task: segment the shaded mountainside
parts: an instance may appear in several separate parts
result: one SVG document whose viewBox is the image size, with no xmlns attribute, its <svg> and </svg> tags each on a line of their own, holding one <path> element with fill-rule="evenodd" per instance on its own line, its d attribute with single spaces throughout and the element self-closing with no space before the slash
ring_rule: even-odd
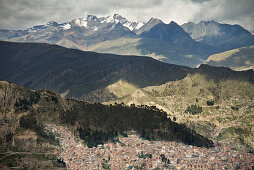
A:
<svg viewBox="0 0 254 170">
<path fill-rule="evenodd" d="M 224 67 L 228 67 L 234 70 L 244 70 L 253 69 L 254 71 L 254 45 L 246 47 L 244 47 L 232 50 L 217 54 L 212 55 L 203 63 L 210 65 L 219 67 L 224 66 Z"/>
<path fill-rule="evenodd" d="M 190 68 L 163 63 L 148 57 L 132 56 L 124 56 L 108 54 L 101 54 L 93 52 L 85 52 L 73 49 L 69 49 L 55 45 L 31 43 L 16 43 L 0 41 L 0 80 L 4 80 L 24 86 L 28 88 L 37 89 L 48 89 L 60 93 L 67 97 L 78 98 L 82 98 L 94 91 L 99 89 L 103 89 L 110 85 L 122 80 L 132 84 L 139 88 L 151 85 L 158 85 L 185 77 Z"/>
<path fill-rule="evenodd" d="M 249 46 L 254 44 L 254 36 L 248 31 L 239 25 L 236 25 L 222 24 L 215 21 L 202 21 L 197 24 L 192 23 L 190 22 L 182 25 L 182 28 L 195 40 L 201 43 L 209 45 L 216 47 L 220 52 L 229 50 L 246 46 Z"/>
<path fill-rule="evenodd" d="M 44 127 L 49 123 L 66 126 L 80 136 L 89 147 L 96 146 L 111 140 L 117 140 L 118 135 L 125 135 L 129 131 L 136 131 L 142 137 L 146 139 L 153 140 L 179 141 L 191 145 L 195 145 L 205 147 L 213 147 L 213 142 L 186 127 L 185 125 L 174 122 L 169 119 L 164 111 L 159 110 L 155 107 L 143 106 L 136 107 L 133 105 L 129 107 L 123 104 L 109 105 L 103 105 L 99 103 L 87 103 L 71 99 L 64 99 L 59 95 L 53 92 L 45 90 L 31 90 L 6 82 L 0 82 L 0 131 L 2 135 L 0 137 L 0 146 L 1 153 L 7 153 L 0 156 L 0 162 L 10 167 L 22 167 L 26 166 L 40 168 L 61 166 L 56 163 L 56 158 L 54 154 L 59 144 L 54 135 Z M 35 164 L 40 160 L 41 164 Z"/>
<path fill-rule="evenodd" d="M 185 124 L 199 133 L 207 137 L 210 137 L 216 140 L 220 140 L 224 142 L 230 142 L 234 145 L 238 143 L 243 146 L 249 146 L 254 148 L 253 138 L 254 134 L 254 119 L 253 115 L 254 101 L 254 71 L 252 70 L 237 72 L 227 68 L 222 68 L 205 65 L 201 65 L 198 69 L 193 69 L 184 79 L 168 83 L 158 86 L 152 86 L 136 90 L 132 93 L 121 98 L 115 101 L 108 102 L 108 103 L 123 102 L 129 105 L 133 103 L 137 105 L 146 105 L 155 106 L 166 111 L 172 118 L 175 117 L 178 122 Z"/>
<path fill-rule="evenodd" d="M 205 48 L 195 46 L 195 48 L 192 46 L 184 46 L 175 44 L 172 42 L 165 41 L 160 39 L 144 38 L 121 38 L 114 40 L 109 40 L 96 44 L 92 45 L 89 49 L 93 51 L 111 53 L 113 54 L 130 55 L 148 56 L 150 57 L 163 62 L 191 67 L 194 67 L 202 63 L 210 55 L 209 50 L 205 50 Z"/>
</svg>

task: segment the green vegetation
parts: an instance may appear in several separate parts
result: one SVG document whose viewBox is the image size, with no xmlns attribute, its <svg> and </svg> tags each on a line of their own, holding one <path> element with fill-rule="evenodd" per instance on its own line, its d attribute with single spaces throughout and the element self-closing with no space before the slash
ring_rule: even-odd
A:
<svg viewBox="0 0 254 170">
<path fill-rule="evenodd" d="M 42 142 L 47 141 L 52 144 L 57 145 L 59 145 L 59 143 L 56 139 L 54 135 L 50 132 L 45 132 L 43 129 L 42 125 L 40 125 L 36 118 L 36 115 L 32 114 L 28 114 L 27 116 L 22 116 L 20 119 L 20 127 L 31 130 L 35 132 L 37 132 L 35 133 L 41 137 L 37 140 L 39 141 L 41 140 Z"/>
<path fill-rule="evenodd" d="M 219 139 L 224 139 L 229 137 L 236 138 L 242 138 L 250 133 L 248 129 L 237 127 L 230 127 L 225 129 L 219 134 L 218 138 L 219 136 Z"/>
<path fill-rule="evenodd" d="M 151 159 L 152 158 L 152 154 L 146 153 L 147 154 L 142 153 L 137 156 L 140 158 L 147 159 Z"/>
<path fill-rule="evenodd" d="M 231 109 L 237 111 L 240 109 L 236 106 L 231 106 Z"/>
<path fill-rule="evenodd" d="M 214 104 L 214 100 L 207 100 L 207 102 L 206 102 L 208 106 L 213 106 Z"/>
<path fill-rule="evenodd" d="M 190 113 L 194 115 L 202 112 L 202 107 L 199 106 L 195 104 L 195 105 L 188 106 L 186 110 L 185 109 L 185 113 Z"/>
<path fill-rule="evenodd" d="M 95 147 L 100 144 L 103 144 L 109 141 L 115 142 L 114 143 L 119 141 L 118 136 L 118 131 L 114 130 L 107 132 L 108 133 L 101 131 L 94 130 L 96 131 L 94 131 L 88 128 L 89 129 L 85 129 L 79 128 L 79 132 L 80 138 L 84 140 L 85 144 L 90 148 Z"/>
<path fill-rule="evenodd" d="M 111 166 L 112 165 L 108 164 L 109 160 L 105 159 L 103 159 L 102 165 L 103 169 L 108 170 L 112 169 L 110 168 Z M 109 157 L 109 159 L 110 159 L 110 158 Z"/>
<path fill-rule="evenodd" d="M 61 117 L 62 123 L 66 123 L 70 125 L 74 124 L 79 127 L 80 136 L 88 143 L 90 147 L 103 143 L 109 140 L 114 140 L 116 136 L 124 131 L 128 131 L 132 130 L 137 131 L 140 135 L 142 137 L 149 140 L 165 140 L 170 141 L 174 140 L 183 142 L 189 144 L 200 146 L 209 147 L 213 146 L 212 142 L 190 130 L 183 124 L 180 125 L 168 119 L 166 113 L 158 109 L 154 106 L 132 107 L 126 106 L 123 104 L 109 105 L 109 106 L 98 103 L 91 104 L 80 102 L 76 102 L 72 109 L 65 112 L 61 113 Z"/>
</svg>

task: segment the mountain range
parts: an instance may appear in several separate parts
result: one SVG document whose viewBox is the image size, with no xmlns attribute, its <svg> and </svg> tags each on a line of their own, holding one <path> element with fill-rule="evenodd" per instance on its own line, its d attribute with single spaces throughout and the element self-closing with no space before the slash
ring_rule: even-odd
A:
<svg viewBox="0 0 254 170">
<path fill-rule="evenodd" d="M 93 51 L 105 53 L 110 53 L 124 55 L 135 55 L 148 56 L 164 62 L 192 67 L 202 64 L 210 55 L 232 49 L 254 44 L 254 36 L 249 32 L 240 26 L 236 25 L 221 24 L 214 21 L 203 21 L 197 24 L 191 23 L 186 23 L 181 26 L 174 22 L 167 24 L 156 18 L 152 18 L 146 23 L 136 22 L 132 22 L 123 17 L 118 14 L 112 16 L 102 17 L 97 17 L 93 15 L 89 15 L 83 18 L 78 18 L 68 22 L 60 24 L 51 21 L 44 25 L 39 25 L 23 30 L 0 30 L 0 39 L 5 40 L 19 42 L 40 42 L 60 45 L 69 48 L 79 49 L 85 51 Z"/>
</svg>

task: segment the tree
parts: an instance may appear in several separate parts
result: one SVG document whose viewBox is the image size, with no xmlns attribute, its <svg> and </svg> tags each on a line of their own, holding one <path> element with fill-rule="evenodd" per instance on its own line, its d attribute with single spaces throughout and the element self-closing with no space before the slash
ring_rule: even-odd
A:
<svg viewBox="0 0 254 170">
<path fill-rule="evenodd" d="M 207 100 L 207 102 L 206 102 L 208 106 L 213 106 L 214 104 L 214 100 Z"/>
</svg>

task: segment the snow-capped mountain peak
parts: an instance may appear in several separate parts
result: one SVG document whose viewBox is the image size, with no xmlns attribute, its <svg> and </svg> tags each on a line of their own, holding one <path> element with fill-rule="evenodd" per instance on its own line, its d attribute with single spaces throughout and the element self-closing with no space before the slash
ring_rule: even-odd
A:
<svg viewBox="0 0 254 170">
<path fill-rule="evenodd" d="M 118 14 L 114 14 L 113 16 L 114 22 L 115 24 L 119 23 L 121 24 L 125 27 L 126 27 L 132 31 L 136 29 L 138 29 L 143 25 L 144 25 L 143 23 L 135 22 L 128 21 L 127 19 Z"/>
<path fill-rule="evenodd" d="M 71 25 L 72 24 L 69 23 L 65 24 L 62 26 L 63 30 L 67 30 L 71 29 Z"/>
<path fill-rule="evenodd" d="M 58 25 L 58 23 L 54 21 L 51 21 L 49 22 L 45 25 L 43 26 L 54 26 Z"/>
<path fill-rule="evenodd" d="M 118 14 L 114 14 L 113 17 L 113 18 L 115 22 L 115 23 L 119 23 L 123 24 L 130 21 L 127 20 L 127 19 Z"/>
<path fill-rule="evenodd" d="M 87 15 L 86 21 L 90 21 L 97 20 L 99 19 L 94 15 Z"/>
<path fill-rule="evenodd" d="M 77 18 L 79 19 L 75 19 L 73 20 L 76 26 L 83 27 L 87 27 L 87 20 L 83 18 Z"/>
</svg>

